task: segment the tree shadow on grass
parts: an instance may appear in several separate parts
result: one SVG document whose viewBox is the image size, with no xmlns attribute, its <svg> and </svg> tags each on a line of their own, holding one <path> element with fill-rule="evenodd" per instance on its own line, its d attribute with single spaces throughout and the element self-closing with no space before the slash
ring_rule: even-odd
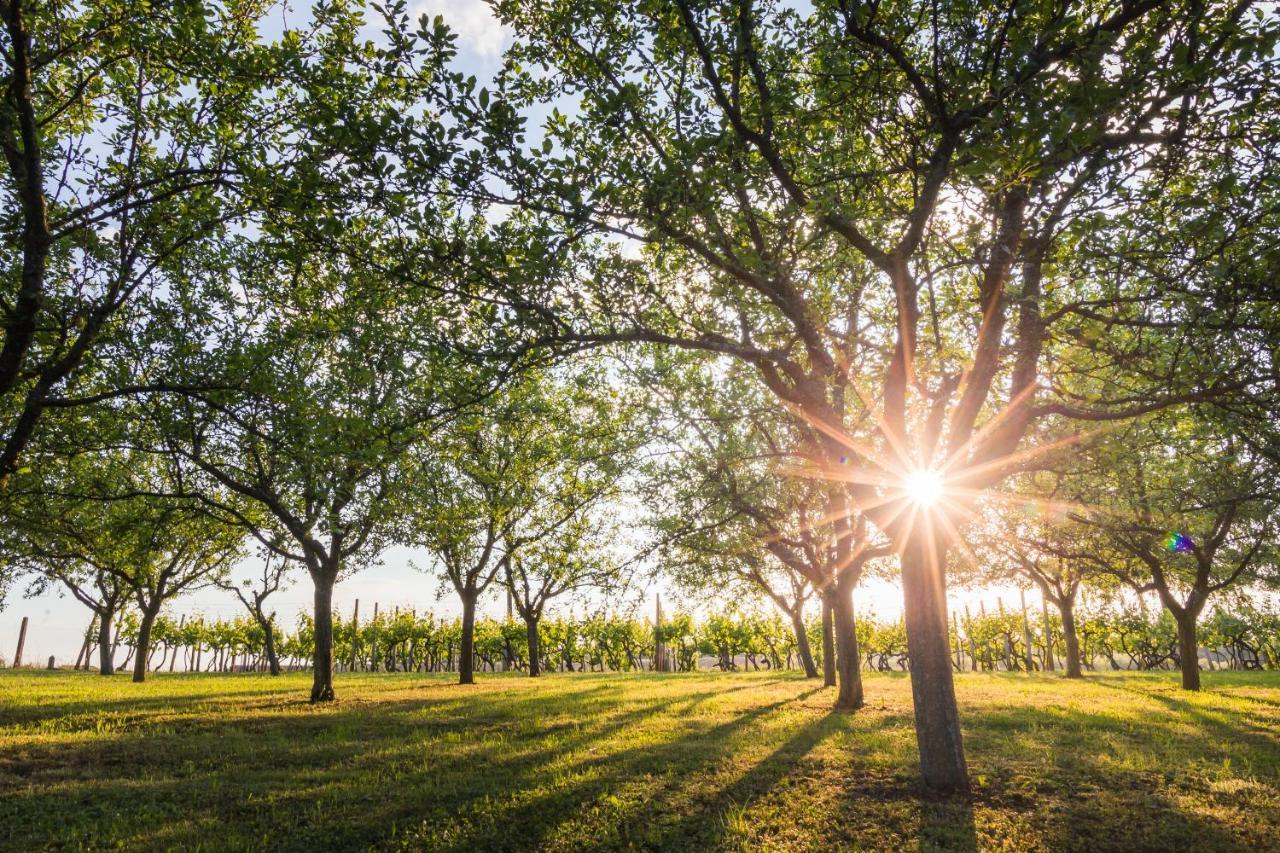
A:
<svg viewBox="0 0 1280 853">
<path fill-rule="evenodd" d="M 1073 850 L 1156 850 L 1169 849 L 1226 850 L 1244 849 L 1238 827 L 1227 827 L 1212 815 L 1198 813 L 1178 801 L 1179 796 L 1205 796 L 1198 773 L 1185 774 L 1187 762 L 1203 761 L 1205 737 L 1181 729 L 1182 717 L 1144 714 L 1139 706 L 1126 715 L 1106 711 L 1108 703 L 1098 702 L 1098 711 L 1048 706 L 1014 708 L 972 720 L 975 736 L 968 738 L 975 766 L 993 777 L 989 788 L 979 793 L 979 807 L 997 812 L 995 823 L 1026 820 L 1047 848 Z M 1165 702 L 1174 710 L 1195 718 L 1197 709 L 1159 693 L 1094 681 L 1104 688 Z M 1215 736 L 1229 740 L 1242 755 L 1250 749 L 1241 742 L 1242 730 L 1207 718 Z M 1036 742 L 1016 736 L 1019 728 Z M 1047 754 L 1043 762 L 1035 761 L 1041 750 Z"/>
<path fill-rule="evenodd" d="M 1236 727 L 1173 696 L 1132 690 L 1163 702 L 1177 714 L 1106 713 L 1101 701 L 1096 709 L 1024 704 L 970 713 L 964 720 L 973 774 L 990 777 L 972 798 L 931 799 L 921 795 L 905 744 L 910 714 L 849 718 L 803 701 L 823 689 L 804 679 L 632 678 L 584 674 L 520 689 L 402 692 L 416 685 L 408 678 L 381 695 L 314 709 L 271 707 L 255 714 L 252 703 L 174 722 L 167 713 L 153 715 L 155 723 L 96 739 L 54 737 L 26 742 L 0 766 L 0 848 L 123 844 L 151 848 L 200 846 L 306 848 L 533 849 L 544 847 L 678 849 L 753 846 L 822 849 L 856 847 L 971 851 L 990 842 L 1009 847 L 1009 823 L 1025 827 L 1047 847 L 1069 849 L 1155 849 L 1183 839 L 1188 849 L 1239 849 L 1240 836 L 1179 804 L 1165 777 L 1131 764 L 1134 752 L 1156 748 L 1200 757 L 1205 749 L 1182 723 L 1205 712 L 1204 728 L 1242 755 L 1262 745 L 1233 735 Z M 799 822 L 789 818 L 801 806 L 814 809 Z"/>
<path fill-rule="evenodd" d="M 589 813 L 597 818 L 591 821 L 592 840 L 578 839 L 581 846 L 628 847 L 703 846 L 705 832 L 714 825 L 715 810 L 698 811 L 696 822 L 683 824 L 683 833 L 668 830 L 663 809 L 656 808 L 664 795 L 674 794 L 683 782 L 710 770 L 729 757 L 736 745 L 734 737 L 757 721 L 824 689 L 814 687 L 804 692 L 750 708 L 715 726 L 698 725 L 690 711 L 710 697 L 694 696 L 691 701 L 677 701 L 663 711 L 681 724 L 682 733 L 655 743 L 642 743 L 600 756 L 585 754 L 555 769 L 567 781 L 547 786 L 544 765 L 535 761 L 526 777 L 513 779 L 513 788 L 533 795 L 519 798 L 490 819 L 474 819 L 446 843 L 429 845 L 458 850 L 538 849 L 568 822 Z M 603 810 L 599 806 L 601 799 L 611 804 Z M 512 836 L 512 827 L 521 827 L 518 835 Z M 433 828 L 424 824 L 424 833 Z"/>
<path fill-rule="evenodd" d="M 0 823 L 16 846 L 74 840 L 73 827 L 24 823 L 23 815 L 56 814 L 69 798 L 92 806 L 90 812 L 127 813 L 146 806 L 135 822 L 97 840 L 180 846 L 200 842 L 208 822 L 244 828 L 244 838 L 270 838 L 285 849 L 306 843 L 365 845 L 383 843 L 396 826 L 412 825 L 427 816 L 439 822 L 514 788 L 537 789 L 545 784 L 544 769 L 559 757 L 584 755 L 575 764 L 594 761 L 583 752 L 595 742 L 607 742 L 656 714 L 690 717 L 703 702 L 786 680 L 780 678 L 669 695 L 644 696 L 644 687 L 662 687 L 655 682 L 627 693 L 604 681 L 550 691 L 492 691 L 319 708 L 315 713 L 276 713 L 158 721 L 96 739 L 35 741 L 11 753 L 0 770 Z M 195 788 L 207 794 L 198 810 L 190 799 Z M 623 751 L 621 761 L 629 766 L 636 762 Z"/>
<path fill-rule="evenodd" d="M 1228 688 L 1251 688 L 1268 687 L 1272 689 L 1280 688 L 1280 672 L 1273 670 L 1220 670 L 1202 671 L 1202 680 L 1206 685 L 1217 689 Z"/>
<path fill-rule="evenodd" d="M 979 850 L 973 803 L 968 795 L 940 798 L 923 795 L 919 803 L 919 837 L 918 848 L 922 851 L 954 851 L 958 853 L 970 853 Z"/>
<path fill-rule="evenodd" d="M 239 710 L 282 710 L 308 708 L 318 713 L 363 701 L 358 691 L 362 682 L 339 683 L 339 695 L 333 704 L 313 704 L 308 700 L 306 688 L 290 682 L 271 682 L 260 688 L 227 691 L 226 678 L 239 678 L 241 674 L 180 674 L 188 685 L 207 678 L 223 679 L 220 685 L 211 684 L 199 692 L 152 693 L 104 697 L 87 690 L 82 698 L 58 701 L 42 700 L 32 703 L 10 704 L 0 710 L 0 726 L 50 728 L 61 731 L 95 729 L 94 721 L 122 714 L 141 725 L 156 712 L 178 716 L 217 709 L 232 708 Z M 436 678 L 419 680 L 398 678 L 391 690 L 384 684 L 379 695 L 370 701 L 380 706 L 386 704 L 387 697 L 402 693 L 412 693 L 405 701 L 431 702 L 431 698 L 418 695 L 424 690 L 459 687 L 455 681 Z M 610 686 L 587 682 L 582 688 L 558 693 L 560 697 L 606 692 Z M 127 690 L 132 686 L 121 682 L 111 682 Z M 155 682 L 148 682 L 141 690 L 150 690 Z M 250 673 L 243 676 L 263 678 L 262 674 Z"/>
<path fill-rule="evenodd" d="M 817 830 L 810 849 L 880 849 L 936 851 L 974 851 L 979 849 L 974 807 L 978 794 L 941 794 L 926 788 L 920 776 L 915 754 L 901 756 L 902 761 L 888 766 L 881 762 L 868 763 L 865 756 L 855 752 L 832 780 L 837 789 L 829 801 L 830 816 Z M 915 722 L 909 716 L 898 719 L 897 725 L 909 727 Z"/>
<path fill-rule="evenodd" d="M 1236 701 L 1254 703 L 1264 709 L 1280 709 L 1280 700 L 1276 700 L 1242 693 L 1233 692 L 1231 688 L 1223 690 L 1214 689 L 1214 693 Z"/>
<path fill-rule="evenodd" d="M 1183 698 L 1160 691 L 1146 691 L 1119 684 L 1102 684 L 1106 689 L 1116 690 L 1156 701 L 1173 711 L 1193 719 L 1200 725 L 1212 731 L 1214 735 L 1228 742 L 1242 741 L 1252 749 L 1264 755 L 1275 754 L 1280 747 L 1280 729 L 1257 728 L 1231 724 L 1223 720 L 1222 715 L 1231 712 L 1217 711 L 1199 706 Z M 1210 696 L 1216 695 L 1211 693 L 1201 693 L 1193 695 Z M 1243 697 L 1228 697 L 1237 700 Z"/>
<path fill-rule="evenodd" d="M 242 700 L 256 697 L 279 696 L 283 703 L 288 703 L 293 697 L 282 694 L 279 687 L 251 690 L 229 694 L 225 690 L 169 695 L 122 696 L 113 698 L 95 697 L 91 694 L 80 700 L 51 701 L 45 700 L 29 704 L 7 704 L 0 709 L 0 727 L 15 726 L 37 726 L 55 721 L 61 718 L 71 719 L 123 713 L 139 716 L 151 711 L 165 710 L 170 711 L 200 704 L 229 705 L 240 705 Z"/>
<path fill-rule="evenodd" d="M 699 807 L 664 825 L 658 837 L 658 847 L 676 846 L 683 840 L 700 836 L 709 846 L 720 848 L 731 825 L 723 818 L 726 808 L 740 805 L 744 807 L 756 798 L 768 795 L 781 780 L 795 772 L 806 757 L 823 741 L 842 728 L 845 714 L 829 711 L 825 715 L 805 723 L 780 746 L 730 783 L 716 788 L 699 792 L 696 802 Z M 773 710 L 786 703 L 776 703 L 732 723 L 735 728 L 749 723 L 751 719 Z M 798 697 L 796 701 L 817 691 L 812 690 Z"/>
</svg>

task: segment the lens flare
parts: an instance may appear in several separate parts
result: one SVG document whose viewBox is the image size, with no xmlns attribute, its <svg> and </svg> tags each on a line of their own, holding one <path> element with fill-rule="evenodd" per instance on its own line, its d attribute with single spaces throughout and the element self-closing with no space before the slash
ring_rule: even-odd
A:
<svg viewBox="0 0 1280 853">
<path fill-rule="evenodd" d="M 943 493 L 943 479 L 938 471 L 927 469 L 918 469 L 909 474 L 904 483 L 905 493 L 910 500 L 921 507 L 929 507 L 939 500 Z"/>
<path fill-rule="evenodd" d="M 1175 531 L 1171 531 L 1165 541 L 1165 546 L 1168 551 L 1175 553 L 1183 553 L 1192 551 L 1194 546 L 1190 537 L 1184 534 Z"/>
</svg>

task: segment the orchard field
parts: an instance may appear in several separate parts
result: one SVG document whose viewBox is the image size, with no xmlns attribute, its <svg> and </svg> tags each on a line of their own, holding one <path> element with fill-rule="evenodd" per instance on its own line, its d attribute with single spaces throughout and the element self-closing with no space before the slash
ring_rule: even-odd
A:
<svg viewBox="0 0 1280 853">
<path fill-rule="evenodd" d="M 1280 3 L 1236 0 L 0 0 L 0 816 L 3 850 L 1265 850 L 1280 847 Z"/>
<path fill-rule="evenodd" d="M 834 690 L 791 673 L 549 674 L 539 680 L 496 674 L 464 687 L 448 674 L 346 674 L 335 703 L 307 703 L 308 674 L 158 674 L 142 685 L 90 674 L 2 671 L 0 675 L 0 847 L 11 850 L 100 848 L 153 849 L 589 849 L 1260 850 L 1280 848 L 1280 672 L 1205 672 L 1203 693 L 1181 691 L 1173 673 L 1105 673 L 1072 682 L 1050 674 L 962 673 L 955 678 L 973 784 L 972 794 L 948 798 L 921 794 L 907 675 L 867 673 L 867 706 L 854 715 L 831 711 Z"/>
</svg>

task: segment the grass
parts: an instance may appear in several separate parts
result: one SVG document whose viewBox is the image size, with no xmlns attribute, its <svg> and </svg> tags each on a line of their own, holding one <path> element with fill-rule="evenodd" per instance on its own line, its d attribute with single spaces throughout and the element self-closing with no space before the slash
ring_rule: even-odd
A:
<svg viewBox="0 0 1280 853">
<path fill-rule="evenodd" d="M 867 675 L 868 707 L 853 716 L 830 712 L 834 692 L 792 675 L 754 674 L 482 676 L 480 685 L 462 689 L 444 675 L 340 675 L 338 702 L 317 708 L 306 704 L 307 675 L 158 675 L 142 686 L 90 674 L 0 671 L 0 848 L 192 849 L 636 849 L 1249 850 L 1280 849 L 1280 673 L 1206 673 L 1204 694 L 1182 693 L 1173 674 L 1104 674 L 1076 684 L 1051 675 L 964 674 L 956 680 L 975 792 L 964 798 L 923 798 L 916 783 L 909 682 L 900 675 Z"/>
</svg>

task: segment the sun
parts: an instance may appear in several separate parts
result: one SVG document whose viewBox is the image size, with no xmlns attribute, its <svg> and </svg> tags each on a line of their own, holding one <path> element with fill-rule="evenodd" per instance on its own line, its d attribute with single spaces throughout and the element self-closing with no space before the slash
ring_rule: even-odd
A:
<svg viewBox="0 0 1280 853">
<path fill-rule="evenodd" d="M 922 507 L 930 507 L 942 497 L 943 491 L 943 480 L 941 475 L 938 471 L 930 469 L 918 469 L 909 473 L 904 481 L 904 490 L 907 497 L 915 504 Z"/>
</svg>

